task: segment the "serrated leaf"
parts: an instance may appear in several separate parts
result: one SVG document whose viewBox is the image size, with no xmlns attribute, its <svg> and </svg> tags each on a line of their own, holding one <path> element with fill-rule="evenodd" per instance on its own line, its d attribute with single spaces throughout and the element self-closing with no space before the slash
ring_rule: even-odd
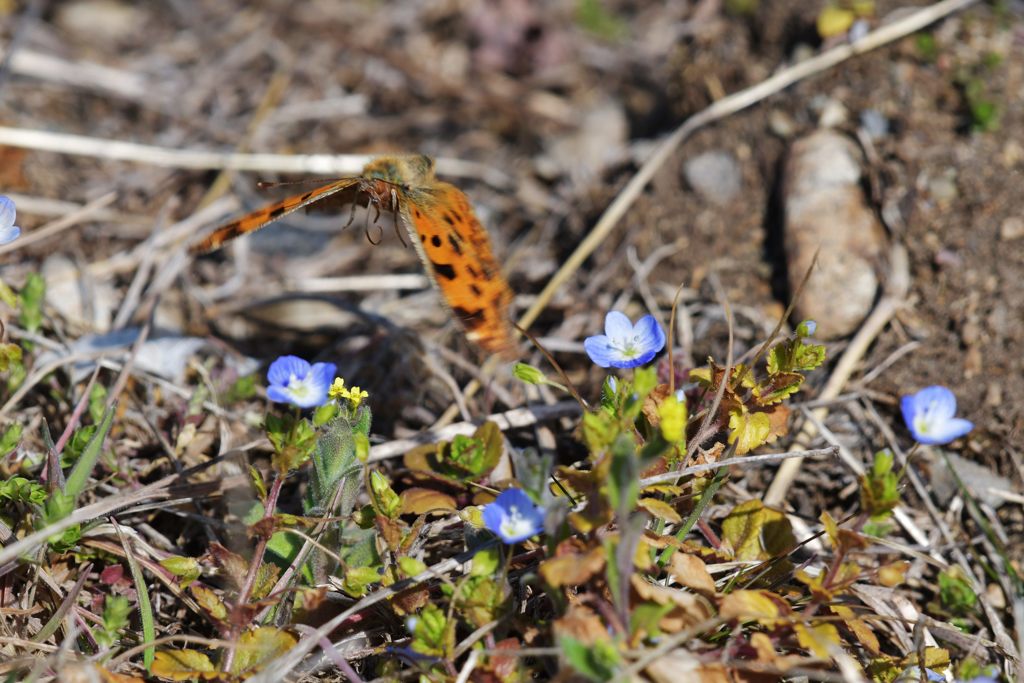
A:
<svg viewBox="0 0 1024 683">
<path fill-rule="evenodd" d="M 766 414 L 759 412 L 750 413 L 741 408 L 730 412 L 729 425 L 730 431 L 727 441 L 731 444 L 736 443 L 736 455 L 742 455 L 765 443 L 771 433 L 771 424 L 769 418 Z"/>
<path fill-rule="evenodd" d="M 367 566 L 362 566 L 358 567 L 351 567 L 346 571 L 342 586 L 343 590 L 354 597 L 363 597 L 368 592 L 367 590 L 370 585 L 380 582 L 382 577 L 375 567 Z"/>
<path fill-rule="evenodd" d="M 500 565 L 500 551 L 495 547 L 480 549 L 473 557 L 470 572 L 471 576 L 491 576 L 496 573 Z"/>
<path fill-rule="evenodd" d="M 403 556 L 398 559 L 398 565 L 405 577 L 413 577 L 418 575 L 427 570 L 426 564 L 420 560 L 407 556 Z"/>
</svg>

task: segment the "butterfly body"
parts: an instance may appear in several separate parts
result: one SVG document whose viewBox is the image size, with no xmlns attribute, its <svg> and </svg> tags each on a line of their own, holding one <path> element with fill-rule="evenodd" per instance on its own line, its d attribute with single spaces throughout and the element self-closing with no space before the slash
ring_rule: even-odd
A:
<svg viewBox="0 0 1024 683">
<path fill-rule="evenodd" d="M 464 327 L 468 339 L 486 351 L 511 358 L 515 351 L 514 335 L 508 317 L 512 294 L 493 255 L 488 235 L 476 216 L 466 195 L 456 187 L 435 177 L 433 159 L 424 155 L 378 157 L 367 164 L 360 176 L 340 179 L 305 193 L 284 199 L 226 224 L 192 248 L 193 254 L 214 250 L 230 239 L 257 229 L 289 213 L 329 197 L 341 198 L 344 202 L 372 204 L 379 210 L 394 211 L 408 231 L 425 266 L 451 312 Z"/>
</svg>

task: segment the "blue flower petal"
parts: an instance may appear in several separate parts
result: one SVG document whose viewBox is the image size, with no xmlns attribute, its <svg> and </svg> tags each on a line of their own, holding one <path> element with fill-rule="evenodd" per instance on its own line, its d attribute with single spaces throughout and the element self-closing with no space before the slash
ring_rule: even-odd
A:
<svg viewBox="0 0 1024 683">
<path fill-rule="evenodd" d="M 0 227 L 8 227 L 13 226 L 16 218 L 16 210 L 14 202 L 9 197 L 0 195 Z"/>
<path fill-rule="evenodd" d="M 666 342 L 666 338 L 664 333 L 654 316 L 648 314 L 641 318 L 634 327 L 634 334 L 639 337 L 637 346 L 651 352 L 651 357 L 664 348 Z"/>
<path fill-rule="evenodd" d="M 974 427 L 973 422 L 960 418 L 952 418 L 941 423 L 926 436 L 920 439 L 921 443 L 928 445 L 937 445 L 946 444 L 969 433 Z"/>
<path fill-rule="evenodd" d="M 267 388 L 267 395 L 268 399 L 274 402 L 285 403 L 292 403 L 292 398 L 286 389 L 278 385 L 272 385 Z"/>
<path fill-rule="evenodd" d="M 485 526 L 501 538 L 504 543 L 511 544 L 524 540 L 541 532 L 544 525 L 544 512 L 521 489 L 512 488 L 504 491 L 491 503 L 483 507 L 482 516 Z"/>
<path fill-rule="evenodd" d="M 0 226 L 0 246 L 14 242 L 21 234 L 21 229 L 17 226 Z"/>
<path fill-rule="evenodd" d="M 326 393 L 332 383 L 337 371 L 337 366 L 332 363 L 317 363 L 312 366 L 308 377 L 313 386 L 326 395 Z"/>
<path fill-rule="evenodd" d="M 635 334 L 634 327 L 630 320 L 624 313 L 612 310 L 608 312 L 605 319 L 605 333 L 609 339 L 615 340 L 631 338 Z"/>
<path fill-rule="evenodd" d="M 290 380 L 292 375 L 301 380 L 306 377 L 311 368 L 310 364 L 306 361 L 296 356 L 290 355 L 286 355 L 280 357 L 272 363 L 268 370 L 267 378 L 269 383 L 273 385 L 278 385 L 287 386 Z"/>
<path fill-rule="evenodd" d="M 606 335 L 597 335 L 588 337 L 584 341 L 584 348 L 587 354 L 596 365 L 603 368 L 610 367 L 617 354 L 610 344 L 609 339 Z"/>
<path fill-rule="evenodd" d="M 921 390 L 914 394 L 902 397 L 900 405 L 904 420 L 914 439 L 920 443 L 928 445 L 937 445 L 946 444 L 968 433 L 974 427 L 970 421 L 954 417 L 956 412 L 956 397 L 948 388 L 941 386 L 932 386 Z"/>
</svg>

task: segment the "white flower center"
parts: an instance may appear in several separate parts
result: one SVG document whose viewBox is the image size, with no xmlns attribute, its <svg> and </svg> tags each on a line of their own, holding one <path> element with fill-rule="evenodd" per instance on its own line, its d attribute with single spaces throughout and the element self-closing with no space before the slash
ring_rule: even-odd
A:
<svg viewBox="0 0 1024 683">
<path fill-rule="evenodd" d="M 292 372 L 286 385 L 289 392 L 294 398 L 299 399 L 305 398 L 309 396 L 311 392 L 311 385 L 304 379 L 300 379 Z"/>
<path fill-rule="evenodd" d="M 522 515 L 517 507 L 513 505 L 509 507 L 508 514 L 501 524 L 501 534 L 506 537 L 515 537 L 530 533 L 533 529 L 533 525 L 531 521 Z"/>
<path fill-rule="evenodd" d="M 635 335 L 631 338 L 623 337 L 615 339 L 612 345 L 618 351 L 625 357 L 630 358 L 637 356 L 640 352 L 637 346 L 640 340 L 640 335 Z"/>
</svg>

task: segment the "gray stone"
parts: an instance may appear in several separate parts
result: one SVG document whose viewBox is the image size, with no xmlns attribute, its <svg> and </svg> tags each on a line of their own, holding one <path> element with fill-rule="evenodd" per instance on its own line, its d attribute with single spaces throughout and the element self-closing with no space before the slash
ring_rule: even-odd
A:
<svg viewBox="0 0 1024 683">
<path fill-rule="evenodd" d="M 882 261 L 886 235 L 876 215 L 867 204 L 860 185 L 862 157 L 859 148 L 845 136 L 830 130 L 821 130 L 796 141 L 792 146 L 786 166 L 784 182 L 784 244 L 791 292 L 795 292 L 818 254 L 817 263 L 795 308 L 796 319 L 814 319 L 817 323 L 816 337 L 834 340 L 854 332 L 872 308 L 878 289 L 878 264 Z"/>
<path fill-rule="evenodd" d="M 709 151 L 686 161 L 683 170 L 684 176 L 689 186 L 708 201 L 721 206 L 729 203 L 740 193 L 742 181 L 741 170 L 737 161 L 733 155 L 724 151 Z"/>
</svg>

